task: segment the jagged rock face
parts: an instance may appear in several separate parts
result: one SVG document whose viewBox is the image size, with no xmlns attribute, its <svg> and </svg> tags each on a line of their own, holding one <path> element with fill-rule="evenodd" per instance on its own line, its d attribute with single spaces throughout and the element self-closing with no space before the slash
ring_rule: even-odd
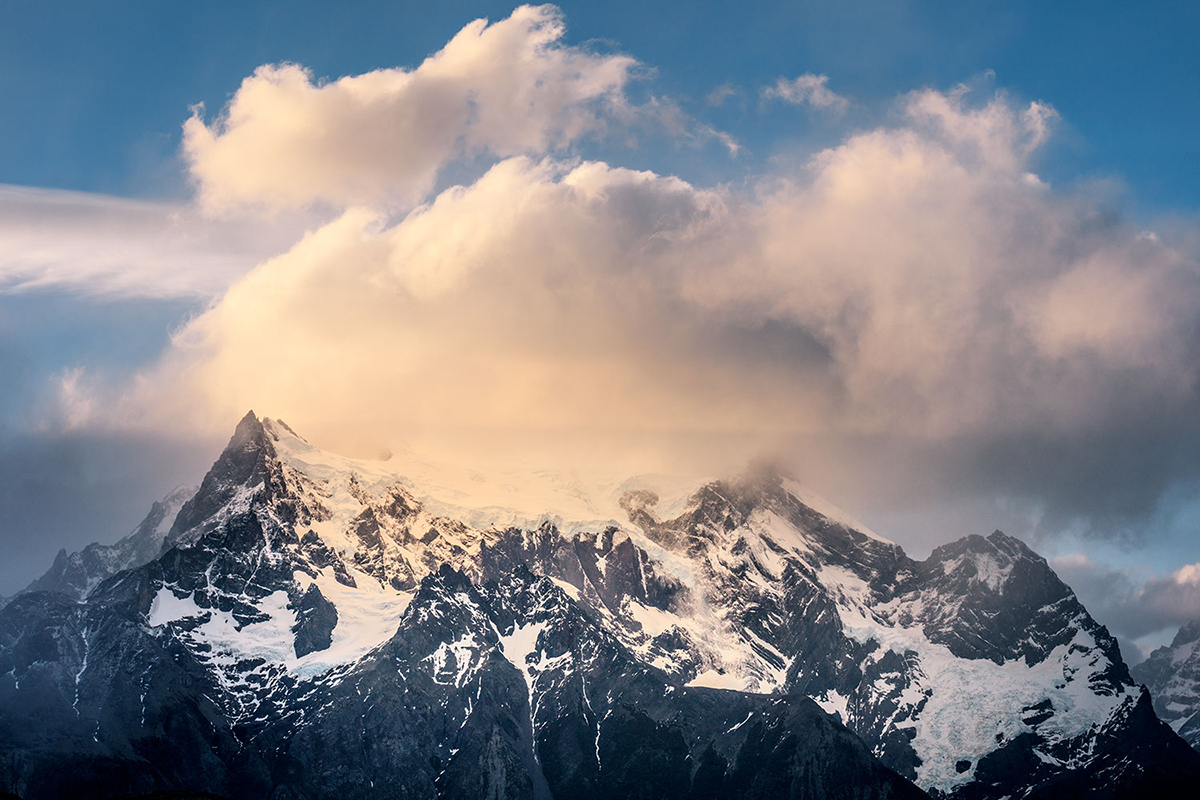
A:
<svg viewBox="0 0 1200 800">
<path fill-rule="evenodd" d="M 1154 707 L 1159 717 L 1166 722 L 1195 749 L 1200 750 L 1200 620 L 1182 626 L 1169 646 L 1156 649 L 1148 659 L 1134 668 L 1134 677 L 1148 687 L 1154 700 Z"/>
<path fill-rule="evenodd" d="M 275 445 L 279 437 L 274 428 L 265 426 L 250 412 L 238 425 L 227 447 L 205 477 L 195 495 L 182 506 L 167 536 L 167 545 L 188 545 L 213 530 L 222 528 L 230 518 L 252 510 L 265 510 L 278 525 L 291 527 L 304 524 L 321 517 L 324 511 L 319 503 L 312 501 L 307 481 L 278 456 Z"/>
<path fill-rule="evenodd" d="M 25 595 L 0 612 L 0 709 L 39 708 L 50 721 L 37 734 L 0 727 L 0 786 L 35 797 L 64 792 L 63 764 L 84 758 L 88 779 L 117 776 L 99 795 L 164 788 L 201 789 L 248 797 L 921 797 L 902 775 L 935 795 L 986 799 L 1054 791 L 1084 796 L 1144 796 L 1200 774 L 1200 759 L 1154 717 L 1144 694 L 1132 685 L 1113 641 L 1034 552 L 1002 533 L 959 540 L 920 563 L 772 472 L 700 485 L 680 497 L 638 481 L 621 486 L 607 504 L 562 481 L 574 511 L 509 509 L 416 482 L 385 463 L 351 461 L 315 449 L 283 424 L 248 415 L 194 496 L 179 511 L 160 557 L 104 581 L 80 605 L 42 592 Z M 196 759 L 196 769 L 157 763 L 177 737 L 172 760 Z"/>
<path fill-rule="evenodd" d="M 772 691 L 799 691 L 811 696 L 862 736 L 885 763 L 933 792 L 999 797 L 1028 789 L 1034 781 L 1024 770 L 1000 771 L 1003 751 L 1022 748 L 1064 764 L 1088 759 L 1095 730 L 1137 694 L 1112 637 L 1090 617 L 1045 561 L 1015 539 L 999 534 L 969 537 L 935 551 L 925 562 L 913 562 L 896 546 L 806 506 L 788 484 L 777 477 L 759 475 L 750 481 L 713 483 L 697 494 L 686 513 L 661 523 L 639 502 L 640 524 L 647 537 L 671 553 L 685 553 L 695 572 L 677 601 L 652 618 L 675 635 L 673 653 L 646 648 L 646 655 L 692 683 Z M 708 649 L 697 643 L 723 631 L 736 632 Z M 655 647 L 670 650 L 660 635 Z M 975 773 L 987 758 L 983 776 Z"/>
<path fill-rule="evenodd" d="M 295 636 L 294 648 L 297 658 L 329 648 L 332 643 L 332 634 L 337 625 L 337 613 L 336 606 L 325 598 L 317 586 L 314 584 L 309 586 L 295 606 L 297 620 L 291 629 Z"/>
<path fill-rule="evenodd" d="M 133 607 L 114 608 L 99 604 L 80 604 L 51 593 L 30 593 L 17 597 L 0 615 L 0 670 L 9 677 L 0 684 L 0 787 L 24 798 L 106 796 L 148 791 L 165 786 L 210 788 L 224 792 L 228 763 L 235 757 L 239 746 L 221 712 L 209 698 L 218 695 L 221 688 L 178 640 L 156 635 L 139 622 Z"/>
<path fill-rule="evenodd" d="M 29 800 L 191 786 L 236 797 L 339 798 L 567 798 L 652 797 L 917 798 L 925 795 L 876 761 L 860 740 L 802 696 L 766 697 L 683 687 L 641 663 L 554 583 L 523 570 L 495 586 L 479 587 L 448 566 L 424 578 L 393 636 L 352 665 L 308 680 L 274 682 L 258 695 L 256 713 L 235 718 L 207 698 L 222 694 L 221 675 L 190 655 L 182 619 L 149 627 L 143 611 L 149 586 L 162 584 L 153 564 L 116 579 L 86 605 L 66 603 L 49 594 L 29 594 L 0 615 L 0 638 L 14 682 L 4 707 L 27 709 L 4 731 L 5 752 L 0 781 Z M 133 686 L 118 678 L 124 673 L 141 677 Z"/>
</svg>

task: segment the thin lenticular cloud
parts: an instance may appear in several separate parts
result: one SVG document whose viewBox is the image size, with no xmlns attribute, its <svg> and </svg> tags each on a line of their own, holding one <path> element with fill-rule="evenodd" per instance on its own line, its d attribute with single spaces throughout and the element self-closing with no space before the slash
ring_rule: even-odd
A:
<svg viewBox="0 0 1200 800">
<path fill-rule="evenodd" d="M 308 71 L 296 64 L 265 65 L 244 81 L 220 116 L 210 123 L 199 106 L 184 127 L 183 148 L 203 204 L 212 211 L 253 205 L 273 209 L 297 208 L 320 202 L 343 207 L 370 203 L 403 207 L 418 204 L 432 187 L 441 169 L 456 158 L 481 152 L 503 157 L 526 153 L 539 154 L 568 145 L 584 136 L 602 134 L 612 121 L 629 112 L 624 90 L 637 61 L 624 55 L 600 55 L 560 43 L 566 28 L 560 11 L 552 5 L 518 7 L 509 18 L 490 24 L 481 18 L 467 25 L 442 49 L 413 70 L 385 69 L 318 83 Z"/>
<path fill-rule="evenodd" d="M 209 219 L 187 204 L 145 201 L 76 192 L 0 185 L 0 293 L 53 289 L 66 289 L 95 296 L 161 298 L 209 298 L 219 294 L 253 265 L 284 248 L 314 220 L 305 216 L 263 221 Z"/>
</svg>

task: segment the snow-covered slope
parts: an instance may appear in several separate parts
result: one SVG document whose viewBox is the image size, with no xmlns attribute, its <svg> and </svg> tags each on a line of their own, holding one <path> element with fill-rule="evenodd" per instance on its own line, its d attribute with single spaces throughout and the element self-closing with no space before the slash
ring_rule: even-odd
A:
<svg viewBox="0 0 1200 800">
<path fill-rule="evenodd" d="M 1067 787 L 1087 797 L 1093 784 L 1129 797 L 1200 772 L 1193 753 L 1154 717 L 1144 693 L 1133 685 L 1112 637 L 1092 619 L 1040 556 L 1001 532 L 954 541 L 920 562 L 801 487 L 767 469 L 731 481 L 693 481 L 646 477 L 620 482 L 538 471 L 480 475 L 401 455 L 384 462 L 352 460 L 316 449 L 283 423 L 249 415 L 169 529 L 161 558 L 105 581 L 89 595 L 89 607 L 123 609 L 151 639 L 190 664 L 242 749 L 274 725 L 304 726 L 314 719 L 313 697 L 334 698 L 395 646 L 397 626 L 420 638 L 442 622 L 443 605 L 418 603 L 431 581 L 442 586 L 448 568 L 465 582 L 454 603 L 471 605 L 470 623 L 438 637 L 418 659 L 435 684 L 461 694 L 494 653 L 522 673 L 534 727 L 531 763 L 516 750 L 500 760 L 520 772 L 542 763 L 529 786 L 559 786 L 545 765 L 560 742 L 553 720 L 565 686 L 580 681 L 572 733 L 599 762 L 603 746 L 595 707 L 613 702 L 590 693 L 597 662 L 584 656 L 596 646 L 663 688 L 654 691 L 725 710 L 698 728 L 705 736 L 751 693 L 776 698 L 808 696 L 857 734 L 879 761 L 934 794 L 973 798 L 1038 795 Z M 751 725 L 752 709 L 721 729 L 735 740 Z M 78 640 L 82 664 L 97 640 L 85 624 Z M 712 767 L 741 755 L 714 744 Z M 655 713 L 691 715 L 658 698 Z M 571 619 L 554 623 L 540 598 Z M 681 752 L 708 759 L 691 739 Z M 362 696 L 363 715 L 384 699 Z M 583 755 L 566 760 L 577 777 Z M 548 648 L 548 637 L 577 643 Z M 402 676 L 413 666 L 396 661 Z"/>
<path fill-rule="evenodd" d="M 1181 627 L 1170 645 L 1156 649 L 1148 659 L 1134 668 L 1134 676 L 1148 687 L 1154 699 L 1154 706 L 1159 716 L 1175 730 L 1194 748 L 1200 750 L 1200 621 L 1195 621 Z"/>
</svg>

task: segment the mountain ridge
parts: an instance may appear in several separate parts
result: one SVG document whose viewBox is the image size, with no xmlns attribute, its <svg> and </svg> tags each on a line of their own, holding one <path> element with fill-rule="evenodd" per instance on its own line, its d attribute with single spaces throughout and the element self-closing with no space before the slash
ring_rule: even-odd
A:
<svg viewBox="0 0 1200 800">
<path fill-rule="evenodd" d="M 684 502 L 646 481 L 614 485 L 616 497 L 589 499 L 572 480 L 555 482 L 557 512 L 536 516 L 495 506 L 454 506 L 462 492 L 426 490 L 386 466 L 321 453 L 283 424 L 250 414 L 173 522 L 161 557 L 100 582 L 81 607 L 35 592 L 0 612 L 0 673 L 7 662 L 16 688 L 0 692 L 1 709 L 46 659 L 29 659 L 30 646 L 76 668 L 49 672 L 60 696 L 74 692 L 73 711 L 86 704 L 89 651 L 88 614 L 112 613 L 107 630 L 142 630 L 112 635 L 174 660 L 207 697 L 191 713 L 209 720 L 209 751 L 222 753 L 220 774 L 242 776 L 254 742 L 312 710 L 312 697 L 342 689 L 406 625 L 427 638 L 440 622 L 431 616 L 412 624 L 412 611 L 431 583 L 465 580 L 475 620 L 416 661 L 454 670 L 494 650 L 515 607 L 511 633 L 532 649 L 525 680 L 534 738 L 522 739 L 520 720 L 486 712 L 503 733 L 490 752 L 536 796 L 557 782 L 543 771 L 540 747 L 557 748 L 553 719 L 538 719 L 542 676 L 551 661 L 534 606 L 500 602 L 508 580 L 572 606 L 570 630 L 622 653 L 620 674 L 651 672 L 664 695 L 711 697 L 700 705 L 745 703 L 736 697 L 807 698 L 848 727 L 885 771 L 871 790 L 881 792 L 893 770 L 938 796 L 982 798 L 1077 788 L 1083 796 L 1116 787 L 1130 795 L 1200 774 L 1195 754 L 1147 709 L 1148 695 L 1132 684 L 1114 641 L 1034 551 L 1000 532 L 950 542 L 919 563 L 907 557 L 899 546 L 801 502 L 802 489 L 781 475 L 761 470 L 738 479 L 702 483 Z M 672 746 L 655 758 L 737 774 L 735 754 L 721 755 L 714 719 L 697 711 L 696 721 L 670 730 L 710 737 L 715 756 Z M 804 739 L 818 724 L 796 699 L 776 730 Z M 594 711 L 552 692 L 577 740 Z M 303 770 L 318 754 L 308 753 L 265 768 L 270 775 Z M 616 507 L 627 519 L 570 519 L 563 507 L 585 516 Z M 1131 736 L 1154 743 L 1130 759 L 1120 745 Z M 479 761 L 462 786 L 497 777 Z M 212 783 L 165 786 L 221 791 Z M 161 673 L 159 665 L 137 662 L 147 675 Z M 41 639 L 52 629 L 61 641 L 52 647 Z M 619 784 L 605 784 L 607 796 L 621 796 Z M 745 772 L 734 784 L 756 785 Z"/>
<path fill-rule="evenodd" d="M 1194 748 L 1200 749 L 1200 621 L 1194 621 L 1181 627 L 1169 645 L 1155 649 L 1148 658 L 1133 669 L 1134 675 L 1151 689 L 1154 697 L 1154 707 L 1159 716 Z"/>
<path fill-rule="evenodd" d="M 51 567 L 22 591 L 55 591 L 82 600 L 104 579 L 121 571 L 141 565 L 158 556 L 164 548 L 167 534 L 181 507 L 197 491 L 196 487 L 177 486 L 160 501 L 154 502 L 146 517 L 133 531 L 112 544 L 91 543 L 81 550 L 70 553 L 61 548 Z"/>
</svg>

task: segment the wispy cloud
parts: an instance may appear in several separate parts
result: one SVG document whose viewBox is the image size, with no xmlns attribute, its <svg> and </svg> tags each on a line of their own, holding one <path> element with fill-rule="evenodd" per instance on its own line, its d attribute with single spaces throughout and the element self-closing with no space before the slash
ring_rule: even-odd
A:
<svg viewBox="0 0 1200 800">
<path fill-rule="evenodd" d="M 732 84 L 727 82 L 716 87 L 706 96 L 705 101 L 708 106 L 713 107 L 720 107 L 730 98 L 737 95 L 738 91 Z"/>
<path fill-rule="evenodd" d="M 807 73 L 792 79 L 780 77 L 775 85 L 762 88 L 761 94 L 764 100 L 777 99 L 798 106 L 807 105 L 815 109 L 837 115 L 844 114 L 850 104 L 848 99 L 828 89 L 828 76 Z"/>
<path fill-rule="evenodd" d="M 210 219 L 188 204 L 140 201 L 101 195 L 0 185 L 0 293 L 59 288 L 90 294 L 120 297 L 213 297 L 257 263 L 289 245 L 317 218 L 304 216 L 270 220 Z"/>
</svg>

